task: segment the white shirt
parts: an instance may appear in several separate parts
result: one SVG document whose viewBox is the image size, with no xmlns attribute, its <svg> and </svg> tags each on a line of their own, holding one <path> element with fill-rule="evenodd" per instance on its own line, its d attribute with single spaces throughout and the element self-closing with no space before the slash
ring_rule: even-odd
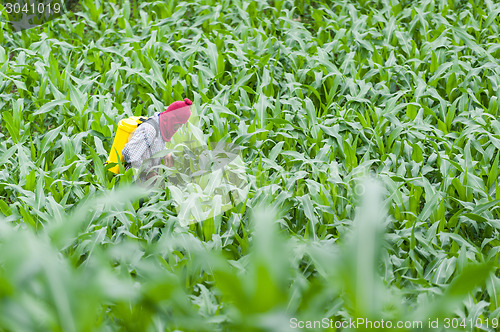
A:
<svg viewBox="0 0 500 332">
<path fill-rule="evenodd" d="M 140 168 L 145 161 L 149 162 L 149 167 L 155 166 L 160 164 L 162 158 L 157 158 L 151 159 L 152 156 L 165 149 L 165 142 L 162 137 L 159 128 L 157 133 L 154 127 L 148 123 L 142 123 L 133 133 L 128 143 L 125 144 L 122 154 L 125 162 L 130 164 L 127 169 L 131 166 L 135 168 Z M 157 124 L 160 129 L 159 120 L 159 113 L 156 113 L 152 118 Z"/>
</svg>

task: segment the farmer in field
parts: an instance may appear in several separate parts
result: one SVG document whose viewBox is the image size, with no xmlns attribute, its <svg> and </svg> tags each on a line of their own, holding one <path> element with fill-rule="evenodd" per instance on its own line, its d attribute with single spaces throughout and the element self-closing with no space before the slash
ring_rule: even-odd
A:
<svg viewBox="0 0 500 332">
<path fill-rule="evenodd" d="M 185 97 L 184 101 L 177 101 L 173 103 L 163 112 L 159 112 L 154 115 L 147 121 L 141 124 L 133 134 L 129 141 L 125 145 L 122 151 L 123 158 L 125 162 L 125 169 L 127 170 L 132 167 L 137 169 L 141 169 L 139 176 L 143 183 L 157 174 L 150 169 L 161 164 L 162 157 L 152 157 L 161 151 L 165 150 L 165 142 L 169 142 L 173 136 L 181 126 L 187 122 L 191 114 L 190 107 L 193 103 Z M 172 167 L 174 163 L 171 152 L 163 158 L 165 165 Z"/>
</svg>

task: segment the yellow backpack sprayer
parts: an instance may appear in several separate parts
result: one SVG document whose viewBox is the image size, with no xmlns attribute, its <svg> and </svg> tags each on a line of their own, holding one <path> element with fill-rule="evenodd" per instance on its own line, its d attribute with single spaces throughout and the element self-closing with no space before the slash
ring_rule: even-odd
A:
<svg viewBox="0 0 500 332">
<path fill-rule="evenodd" d="M 122 155 L 122 151 L 128 141 L 134 132 L 140 124 L 148 120 L 148 118 L 139 116 L 133 116 L 128 118 L 120 120 L 118 124 L 118 128 L 106 163 L 114 163 L 118 164 L 120 160 L 123 163 L 124 159 Z M 110 171 L 118 175 L 119 171 L 119 166 L 117 165 L 108 169 Z"/>
</svg>

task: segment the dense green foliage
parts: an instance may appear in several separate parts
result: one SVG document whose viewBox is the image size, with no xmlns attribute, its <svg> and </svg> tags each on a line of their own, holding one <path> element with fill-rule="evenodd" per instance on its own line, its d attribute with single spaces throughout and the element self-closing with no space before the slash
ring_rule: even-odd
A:
<svg viewBox="0 0 500 332">
<path fill-rule="evenodd" d="M 500 204 L 500 123 L 498 119 L 500 92 L 500 5 L 491 0 L 249 1 L 84 1 L 76 6 L 79 11 L 17 34 L 10 30 L 4 13 L 0 26 L 0 328 L 5 331 L 288 330 L 292 316 L 302 320 L 365 318 L 392 320 L 423 320 L 425 328 L 428 318 L 464 318 L 486 322 L 499 317 L 500 285 L 498 266 Z M 150 114 L 185 96 L 193 100 L 206 141 L 238 143 L 251 184 L 249 199 L 216 217 L 184 227 L 176 219 L 176 207 L 169 190 L 156 190 L 145 205 L 138 210 L 139 190 L 128 187 L 133 174 L 114 176 L 103 167 L 118 121 L 125 116 Z"/>
</svg>

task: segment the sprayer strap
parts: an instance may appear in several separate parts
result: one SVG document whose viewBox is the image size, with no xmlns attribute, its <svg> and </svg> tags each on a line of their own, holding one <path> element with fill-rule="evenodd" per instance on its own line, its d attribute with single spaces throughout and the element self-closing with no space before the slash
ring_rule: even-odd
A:
<svg viewBox="0 0 500 332">
<path fill-rule="evenodd" d="M 159 130 L 160 132 L 159 126 L 155 120 L 151 117 L 146 120 L 142 121 L 138 126 L 144 123 L 148 123 L 148 124 L 152 125 L 155 130 L 155 136 L 157 137 L 159 134 Z"/>
</svg>

